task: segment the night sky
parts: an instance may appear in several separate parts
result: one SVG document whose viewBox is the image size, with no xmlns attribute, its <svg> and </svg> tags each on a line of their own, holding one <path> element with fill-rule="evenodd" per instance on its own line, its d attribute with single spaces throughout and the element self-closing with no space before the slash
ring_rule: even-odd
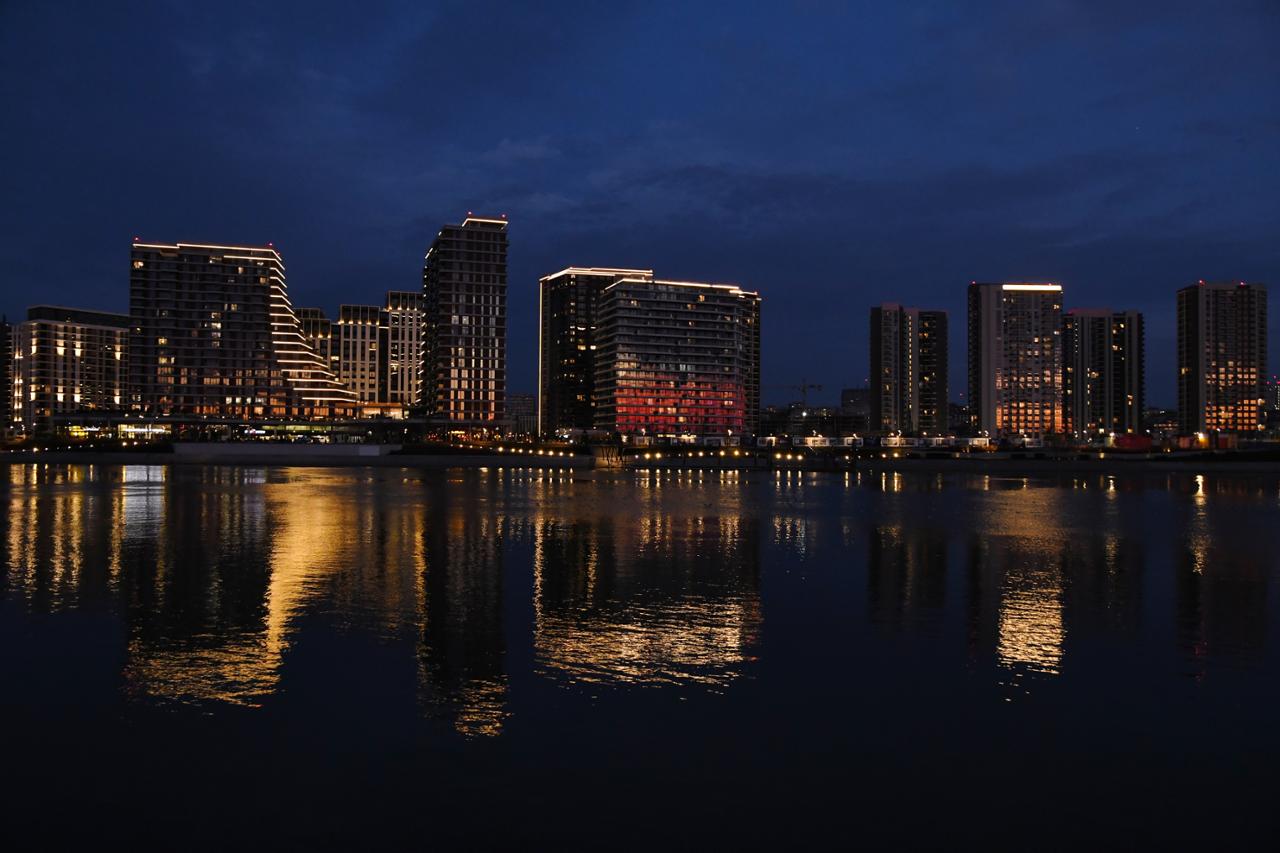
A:
<svg viewBox="0 0 1280 853">
<path fill-rule="evenodd" d="M 476 212 L 510 219 L 510 390 L 534 390 L 537 278 L 571 264 L 652 267 L 660 276 L 737 283 L 764 293 L 764 401 L 786 401 L 801 378 L 823 384 L 822 401 L 867 378 L 867 308 L 883 300 L 951 310 L 953 400 L 964 390 L 964 297 L 969 280 L 1054 280 L 1065 285 L 1067 307 L 1137 308 L 1147 313 L 1149 403 L 1173 404 L 1174 290 L 1198 279 L 1242 279 L 1280 285 L 1280 1 L 787 3 L 353 3 L 65 3 L 0 1 L 0 98 L 3 205 L 0 210 L 1 309 L 13 319 L 38 302 L 127 311 L 129 240 L 274 243 L 283 252 L 294 305 L 380 302 L 384 290 L 420 288 L 422 257 L 439 224 Z M 1280 345 L 1272 306 L 1272 366 Z"/>
</svg>

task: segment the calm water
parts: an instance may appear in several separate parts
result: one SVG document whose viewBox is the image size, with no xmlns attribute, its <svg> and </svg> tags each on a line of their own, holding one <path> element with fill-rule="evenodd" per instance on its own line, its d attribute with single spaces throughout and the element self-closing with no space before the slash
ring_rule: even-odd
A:
<svg viewBox="0 0 1280 853">
<path fill-rule="evenodd" d="M 1256 840 L 1272 826 L 1280 745 L 1277 617 L 1280 565 L 1280 480 L 1274 477 L 998 478 L 923 475 L 611 474 L 560 472 L 16 466 L 7 469 L 0 565 L 0 651 L 6 832 L 211 848 L 323 844 L 480 847 L 517 842 L 596 847 L 758 846 L 809 843 L 1034 848 Z"/>
</svg>

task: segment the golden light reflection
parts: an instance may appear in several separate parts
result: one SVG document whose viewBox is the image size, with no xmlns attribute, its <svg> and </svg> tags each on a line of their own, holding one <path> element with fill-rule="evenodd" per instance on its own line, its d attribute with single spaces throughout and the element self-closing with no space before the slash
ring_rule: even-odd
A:
<svg viewBox="0 0 1280 853">
<path fill-rule="evenodd" d="M 278 689 L 282 664 L 289 647 L 293 621 L 306 605 L 325 592 L 324 583 L 363 554 L 360 532 L 369 530 L 369 504 L 339 489 L 327 488 L 321 475 L 284 474 L 280 482 L 268 482 L 263 471 L 252 469 L 204 469 L 202 486 L 192 504 L 168 502 L 157 525 L 144 525 L 159 536 L 167 529 L 199 533 L 196 547 L 215 548 L 214 554 L 191 555 L 187 543 L 161 541 L 156 553 L 168 555 L 188 573 L 200 572 L 190 561 L 204 561 L 207 584 L 193 600 L 161 561 L 156 567 L 154 596 L 161 623 L 153 621 L 136 624 L 129 642 L 125 676 L 127 688 L 133 696 L 189 704 L 215 702 L 256 707 Z M 138 506 L 148 518 L 155 506 L 149 495 Z"/>
<path fill-rule="evenodd" d="M 1025 666 L 1030 671 L 1054 675 L 1059 674 L 1065 639 L 1060 575 L 1052 570 L 1033 570 L 1007 580 L 1003 593 L 1000 613 L 997 652 L 1001 664 L 1007 667 Z"/>
<path fill-rule="evenodd" d="M 535 655 L 539 672 L 560 682 L 625 686 L 691 685 L 719 689 L 742 675 L 745 665 L 754 659 L 762 619 L 758 590 L 758 524 L 741 516 L 739 485 L 716 478 L 697 480 L 683 491 L 668 493 L 662 503 L 650 503 L 633 523 L 618 523 L 608 511 L 583 516 L 582 509 L 540 502 L 535 523 Z M 708 505 L 717 507 L 717 515 L 705 514 Z"/>
<path fill-rule="evenodd" d="M 1015 684 L 1022 674 L 1057 675 L 1061 671 L 1067 634 L 1064 618 L 1065 551 L 1085 533 L 1065 524 L 1066 514 L 1060 503 L 1068 493 L 1052 487 L 1030 487 L 1026 481 L 1015 491 L 986 491 L 984 513 L 989 531 L 972 554 L 975 581 L 979 584 L 973 593 L 980 605 L 974 612 L 979 615 L 989 606 L 995 609 L 995 654 L 999 665 L 1013 674 Z"/>
<path fill-rule="evenodd" d="M 109 487 L 113 469 L 91 466 L 10 465 L 8 485 L 7 529 L 4 544 L 7 585 L 52 611 L 75 606 L 87 597 L 105 597 L 113 591 L 119 569 L 122 532 L 118 521 L 123 511 L 119 495 Z"/>
</svg>

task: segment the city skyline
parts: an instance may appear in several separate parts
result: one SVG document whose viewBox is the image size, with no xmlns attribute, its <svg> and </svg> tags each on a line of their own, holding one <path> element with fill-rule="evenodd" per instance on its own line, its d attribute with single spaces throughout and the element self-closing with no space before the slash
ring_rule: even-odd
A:
<svg viewBox="0 0 1280 853">
<path fill-rule="evenodd" d="M 1200 279 L 1276 282 L 1275 198 L 1280 187 L 1267 161 L 1280 131 L 1280 94 L 1259 82 L 1276 78 L 1275 6 L 1244 5 L 1216 14 L 1189 4 L 1143 6 L 1107 17 L 1070 3 L 1038 8 L 994 4 L 979 10 L 814 7 L 776 16 L 766 8 L 740 8 L 728 19 L 665 8 L 580 11 L 564 7 L 512 10 L 490 23 L 468 6 L 411 10 L 395 22 L 339 8 L 240 16 L 192 8 L 145 16 L 95 9 L 65 20 L 58 9 L 7 6 L 4 13 L 5 112 L 28 131 L 0 142 L 15 168 L 0 231 L 0 255 L 9 273 L 0 310 L 12 318 L 52 288 L 66 304 L 118 313 L 126 303 L 113 289 L 123 237 L 273 242 L 289 255 L 291 285 L 302 305 L 375 304 L 386 290 L 416 290 L 422 253 L 438 224 L 468 209 L 507 214 L 513 224 L 510 281 L 510 390 L 535 389 L 537 278 L 567 263 L 654 266 L 679 279 L 731 281 L 773 296 L 764 329 L 763 375 L 766 402 L 803 377 L 824 386 L 825 401 L 868 378 L 866 344 L 840 333 L 885 298 L 962 315 L 966 281 L 1050 280 L 1064 285 L 1070 309 L 1122 304 L 1147 316 L 1148 402 L 1175 404 L 1175 290 Z M 629 43 L 596 57 L 596 83 L 584 84 L 549 45 L 594 44 L 605 30 L 659 43 L 665 69 L 646 72 Z M 461 77 L 470 42 L 446 36 L 482 28 L 518 84 L 497 86 Z M 963 389 L 963 336 L 952 334 L 950 386 Z M 157 176 L 180 175 L 183 193 L 155 194 Z M 1117 48 L 1090 62 L 1087 46 L 1102 38 Z M 67 65 L 98 65 L 68 86 Z M 421 83 L 458 80 L 441 91 Z"/>
<path fill-rule="evenodd" d="M 468 214 L 460 224 L 443 224 L 424 259 L 422 293 L 387 291 L 383 306 L 341 304 L 336 323 L 320 308 L 291 305 L 282 254 L 273 246 L 132 242 L 129 315 L 34 305 L 14 331 L 12 352 L 12 403 L 23 408 L 13 421 L 23 432 L 47 426 L 50 415 L 135 411 L 145 417 L 266 417 L 274 420 L 424 416 L 429 424 L 488 428 L 511 427 L 505 411 L 507 220 Z M 865 433 L 934 436 L 971 429 L 992 437 L 1140 433 L 1150 426 L 1146 401 L 1146 324 L 1142 311 L 1067 308 L 1062 285 L 1045 282 L 970 283 L 967 291 L 967 404 L 949 400 L 948 313 L 887 302 L 870 308 L 869 360 L 876 375 Z M 732 285 L 655 279 L 652 269 L 569 267 L 539 279 L 539 386 L 526 415 L 541 435 L 592 429 L 621 434 L 721 436 L 756 435 L 761 412 L 761 294 Z M 1181 433 L 1252 432 L 1266 428 L 1265 398 L 1278 383 L 1267 374 L 1266 286 L 1257 283 L 1201 281 L 1177 291 Z M 93 357 L 63 339 L 97 334 L 94 321 L 67 320 L 74 315 L 113 318 L 127 338 L 113 353 L 123 386 L 93 372 Z M 66 313 L 67 328 L 37 347 L 42 309 Z M 1234 414 L 1225 421 L 1209 410 L 1228 401 Z M 1188 314 L 1188 297 L 1197 294 L 1198 313 Z M 791 386 L 803 396 L 819 385 Z"/>
</svg>

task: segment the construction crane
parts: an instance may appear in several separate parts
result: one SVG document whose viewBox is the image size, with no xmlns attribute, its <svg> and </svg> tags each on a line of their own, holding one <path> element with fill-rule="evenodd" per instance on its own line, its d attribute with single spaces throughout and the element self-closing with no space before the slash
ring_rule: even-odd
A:
<svg viewBox="0 0 1280 853">
<path fill-rule="evenodd" d="M 793 391 L 799 393 L 801 397 L 801 405 L 807 408 L 807 394 L 809 390 L 822 391 L 823 385 L 810 383 L 805 379 L 801 379 L 799 383 L 795 385 L 774 385 L 766 386 L 772 389 Z"/>
</svg>

